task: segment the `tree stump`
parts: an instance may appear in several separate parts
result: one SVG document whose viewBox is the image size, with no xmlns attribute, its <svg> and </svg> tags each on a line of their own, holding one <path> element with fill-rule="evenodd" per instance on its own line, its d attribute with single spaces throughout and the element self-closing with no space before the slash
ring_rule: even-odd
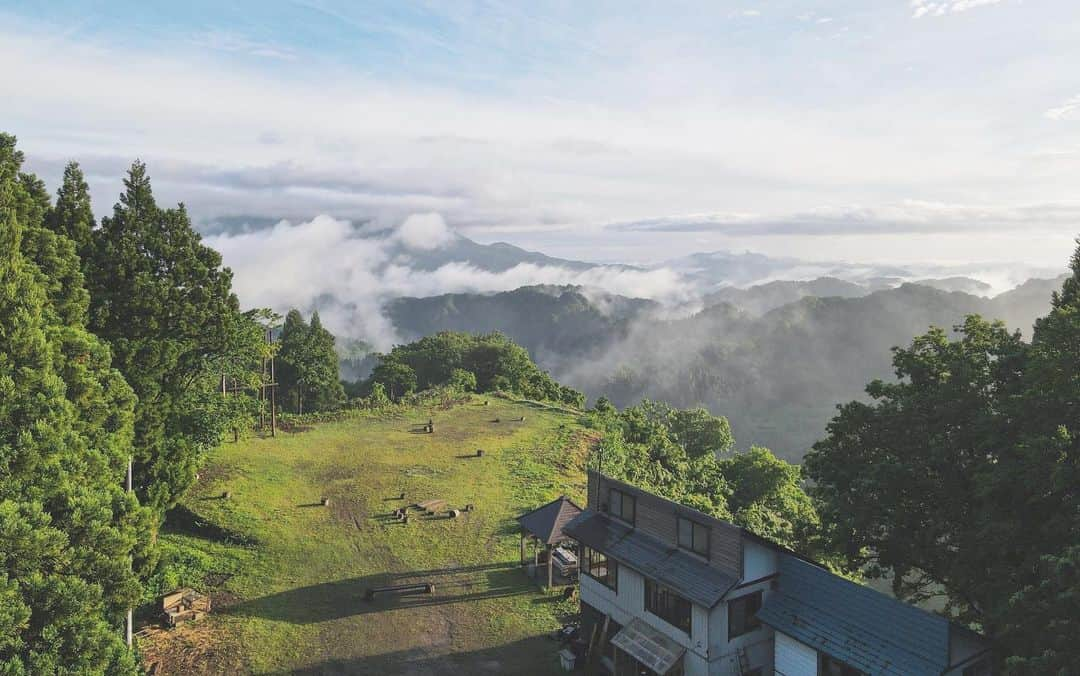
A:
<svg viewBox="0 0 1080 676">
<path fill-rule="evenodd" d="M 470 512 L 474 510 L 475 508 L 473 504 L 469 503 L 464 506 L 464 511 L 466 512 Z"/>
<path fill-rule="evenodd" d="M 481 449 L 477 449 L 476 453 L 476 457 L 482 457 L 483 455 L 483 450 Z"/>
<path fill-rule="evenodd" d="M 461 511 L 457 509 L 452 509 L 448 511 L 449 518 L 454 519 L 458 518 L 461 514 Z"/>
<path fill-rule="evenodd" d="M 222 499 L 230 499 L 232 495 L 230 491 L 224 491 L 221 496 Z"/>
<path fill-rule="evenodd" d="M 525 417 L 523 414 L 520 418 L 520 421 L 523 422 L 525 421 Z"/>
<path fill-rule="evenodd" d="M 322 505 L 325 506 L 329 506 L 330 504 L 330 498 L 325 497 L 323 498 L 322 499 Z"/>
</svg>

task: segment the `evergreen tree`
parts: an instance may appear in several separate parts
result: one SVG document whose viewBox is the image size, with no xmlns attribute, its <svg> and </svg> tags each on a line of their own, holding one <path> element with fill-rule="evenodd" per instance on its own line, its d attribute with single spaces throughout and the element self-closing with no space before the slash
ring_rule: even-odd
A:
<svg viewBox="0 0 1080 676">
<path fill-rule="evenodd" d="M 338 357 L 335 348 L 335 337 L 322 326 L 318 313 L 313 313 L 310 325 L 305 322 L 300 312 L 294 309 L 287 313 L 281 336 L 279 357 L 281 365 L 278 375 L 285 404 L 297 413 L 333 410 L 340 407 L 345 398 L 344 389 L 340 381 Z"/>
<path fill-rule="evenodd" d="M 49 204 L 36 177 L 18 174 L 22 161 L 13 137 L 0 134 L 0 543 L 0 672 L 10 674 L 135 674 L 134 661 L 122 643 L 118 620 L 140 595 L 131 564 L 148 541 L 149 516 L 121 486 L 132 437 L 132 391 L 109 365 L 109 351 L 81 325 L 86 302 L 73 243 L 41 227 Z"/>
<path fill-rule="evenodd" d="M 170 209 L 160 209 L 155 202 L 144 163 L 134 162 L 124 182 L 125 189 L 113 211 L 92 234 L 92 247 L 83 264 L 91 297 L 90 328 L 110 344 L 117 366 L 138 395 L 135 426 L 136 482 L 138 492 L 160 515 L 192 481 L 203 449 L 218 441 L 228 416 L 215 409 L 224 404 L 221 397 L 210 398 L 208 393 L 219 389 L 223 358 L 251 347 L 250 343 L 236 344 L 243 318 L 231 289 L 231 271 L 221 267 L 221 255 L 202 244 L 182 204 Z M 57 227 L 71 232 L 79 229 L 57 212 Z"/>
<path fill-rule="evenodd" d="M 92 232 L 95 225 L 88 185 L 78 163 L 72 162 L 65 167 L 62 184 L 58 191 L 55 207 L 51 210 L 47 218 L 47 223 L 50 229 L 65 236 L 74 243 L 78 256 L 82 259 L 89 259 L 92 245 Z"/>
</svg>

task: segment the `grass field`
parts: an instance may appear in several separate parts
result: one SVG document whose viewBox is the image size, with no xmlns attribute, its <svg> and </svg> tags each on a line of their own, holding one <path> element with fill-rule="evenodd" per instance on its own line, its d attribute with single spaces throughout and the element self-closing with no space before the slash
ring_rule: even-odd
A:
<svg viewBox="0 0 1080 676">
<path fill-rule="evenodd" d="M 348 420 L 223 445 L 212 456 L 199 481 L 172 514 L 160 540 L 168 572 L 159 586 L 188 585 L 210 590 L 216 607 L 209 618 L 173 631 L 151 631 L 139 640 L 146 666 L 157 664 L 157 673 L 360 674 L 541 674 L 557 672 L 556 642 L 545 637 L 575 611 L 574 603 L 544 592 L 518 567 L 517 515 L 564 493 L 580 501 L 584 492 L 583 461 L 591 438 L 575 414 L 495 397 L 472 398 L 386 414 L 364 414 Z M 456 519 L 424 519 L 416 513 L 406 525 L 386 517 L 395 508 L 434 497 L 456 508 L 472 502 L 476 509 Z M 366 587 L 417 581 L 435 583 L 435 594 L 364 601 Z M 420 431 L 430 417 L 434 422 L 434 435 Z"/>
</svg>

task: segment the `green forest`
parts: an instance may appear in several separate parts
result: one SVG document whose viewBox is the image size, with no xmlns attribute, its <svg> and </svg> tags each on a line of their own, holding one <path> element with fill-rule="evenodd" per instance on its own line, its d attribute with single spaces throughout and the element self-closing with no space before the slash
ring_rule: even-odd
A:
<svg viewBox="0 0 1080 676">
<path fill-rule="evenodd" d="M 183 204 L 165 207 L 156 203 L 146 165 L 133 162 L 111 215 L 96 221 L 80 165 L 69 164 L 54 197 L 36 176 L 23 172 L 23 156 L 11 135 L 0 135 L 0 543 L 0 674 L 138 674 L 142 666 L 124 642 L 125 612 L 150 600 L 151 580 L 162 573 L 157 535 L 215 446 L 253 432 L 272 404 L 295 416 L 389 405 L 428 390 L 504 394 L 573 411 L 598 437 L 588 465 L 732 522 L 858 579 L 887 578 L 899 598 L 915 602 L 943 597 L 945 613 L 995 638 L 1003 670 L 1013 674 L 1068 674 L 1080 658 L 1080 434 L 1080 247 L 1071 258 L 1071 271 L 1028 341 L 1007 326 L 971 315 L 951 333 L 935 327 L 891 354 L 896 380 L 869 382 L 866 400 L 842 404 L 801 467 L 757 446 L 739 453 L 726 412 L 679 408 L 648 400 L 619 409 L 603 397 L 586 410 L 584 394 L 556 382 L 518 345 L 502 334 L 437 333 L 382 353 L 367 381 L 342 384 L 336 341 L 317 315 L 242 308 L 220 255 L 203 243 Z M 133 491 L 124 489 L 130 466 Z"/>
</svg>

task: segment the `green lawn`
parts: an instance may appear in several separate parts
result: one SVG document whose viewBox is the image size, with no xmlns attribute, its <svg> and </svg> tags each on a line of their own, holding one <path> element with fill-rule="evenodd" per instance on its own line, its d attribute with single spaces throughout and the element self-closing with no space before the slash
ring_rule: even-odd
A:
<svg viewBox="0 0 1080 676">
<path fill-rule="evenodd" d="M 174 513 L 162 536 L 162 548 L 171 573 L 160 585 L 187 584 L 215 592 L 216 609 L 208 619 L 192 627 L 147 637 L 142 643 L 148 663 L 160 658 L 159 673 L 222 672 L 333 674 L 411 674 L 556 673 L 556 643 L 545 637 L 574 611 L 574 604 L 544 593 L 517 567 L 519 539 L 513 517 L 563 493 L 580 500 L 584 492 L 583 457 L 590 438 L 575 414 L 494 397 L 475 397 L 449 405 L 442 404 L 389 414 L 371 414 L 288 433 L 225 444 L 214 453 L 196 485 Z M 424 519 L 415 512 L 408 524 L 395 523 L 386 514 L 406 503 L 441 497 L 457 508 L 471 502 L 476 509 L 456 519 Z M 366 587 L 416 581 L 435 583 L 435 594 L 364 601 Z M 434 421 L 434 435 L 418 431 L 430 416 Z M 393 499 L 405 491 L 406 501 Z"/>
</svg>

